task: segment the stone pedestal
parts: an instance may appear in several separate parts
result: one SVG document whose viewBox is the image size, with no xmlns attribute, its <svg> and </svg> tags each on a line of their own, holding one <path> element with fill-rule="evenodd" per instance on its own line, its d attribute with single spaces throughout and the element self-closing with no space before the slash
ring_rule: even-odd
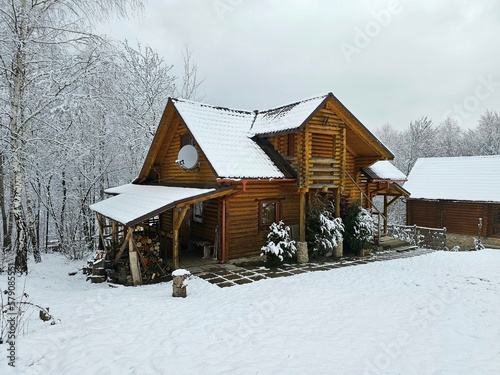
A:
<svg viewBox="0 0 500 375">
<path fill-rule="evenodd" d="M 343 255 L 343 242 L 340 242 L 336 249 L 335 250 L 335 257 L 338 258 L 342 257 Z"/>
<path fill-rule="evenodd" d="M 297 262 L 300 263 L 306 263 L 309 261 L 308 256 L 308 250 L 307 243 L 305 242 L 297 242 Z"/>
<path fill-rule="evenodd" d="M 184 269 L 178 269 L 172 272 L 173 282 L 173 292 L 172 296 L 175 297 L 181 297 L 185 298 L 187 295 L 187 282 L 186 282 L 190 275 L 191 275 L 190 272 Z"/>
</svg>

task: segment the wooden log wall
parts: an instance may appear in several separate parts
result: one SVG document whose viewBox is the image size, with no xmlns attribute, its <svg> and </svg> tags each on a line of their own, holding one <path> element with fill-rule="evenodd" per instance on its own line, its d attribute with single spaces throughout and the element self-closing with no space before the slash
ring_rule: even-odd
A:
<svg viewBox="0 0 500 375">
<path fill-rule="evenodd" d="M 214 245 L 215 235 L 215 230 L 218 225 L 220 221 L 221 211 L 221 203 L 220 199 L 214 199 L 203 202 L 203 216 L 202 223 L 195 222 L 192 218 L 191 229 L 191 235 L 195 238 L 201 240 L 210 242 L 210 244 Z M 221 235 L 221 229 L 219 225 L 218 232 L 219 241 L 220 241 Z"/>
<path fill-rule="evenodd" d="M 157 173 L 157 177 L 162 184 L 213 184 L 216 176 L 207 159 L 195 141 L 194 146 L 198 152 L 200 167 L 190 170 L 184 171 L 175 164 L 181 146 L 181 137 L 188 134 L 188 129 L 180 119 L 176 112 L 171 126 L 176 130 L 165 136 L 164 140 L 156 159 L 153 164 L 153 168 Z"/>
<path fill-rule="evenodd" d="M 265 243 L 265 238 L 268 231 L 259 230 L 259 205 L 261 200 L 270 199 L 279 199 L 281 203 L 281 209 L 283 222 L 287 225 L 299 225 L 299 196 L 295 182 L 286 183 L 272 182 L 264 182 L 260 183 L 248 183 L 246 187 L 246 191 L 232 197 L 228 198 L 226 206 L 226 251 L 228 260 L 244 256 L 256 255 L 260 253 L 260 249 Z"/>
<path fill-rule="evenodd" d="M 477 236 L 479 219 L 482 218 L 483 226 L 481 236 L 487 236 L 491 234 L 489 209 L 487 203 L 465 202 L 438 201 L 414 200 L 410 198 L 407 202 L 407 225 L 416 225 L 435 228 L 439 228 L 446 227 L 448 233 Z"/>
<path fill-rule="evenodd" d="M 487 236 L 489 237 L 500 237 L 500 204 L 489 204 L 488 207 Z"/>
</svg>

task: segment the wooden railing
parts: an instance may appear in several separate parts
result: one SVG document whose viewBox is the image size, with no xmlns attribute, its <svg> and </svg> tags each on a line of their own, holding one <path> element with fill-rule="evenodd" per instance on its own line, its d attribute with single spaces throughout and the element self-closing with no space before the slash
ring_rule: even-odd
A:
<svg viewBox="0 0 500 375">
<path fill-rule="evenodd" d="M 447 249 L 446 236 L 446 228 L 432 228 L 416 226 L 417 225 L 409 226 L 390 224 L 387 231 L 389 235 L 407 242 L 415 246 L 434 249 L 443 250 Z"/>
</svg>

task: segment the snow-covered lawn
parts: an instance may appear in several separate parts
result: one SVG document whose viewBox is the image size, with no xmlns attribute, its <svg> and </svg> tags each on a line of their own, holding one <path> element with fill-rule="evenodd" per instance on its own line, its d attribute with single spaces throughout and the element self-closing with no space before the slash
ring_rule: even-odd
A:
<svg viewBox="0 0 500 375">
<path fill-rule="evenodd" d="M 42 264 L 31 264 L 31 272 L 27 278 L 26 291 L 34 303 L 50 307 L 50 311 L 58 320 L 57 324 L 42 323 L 36 312 L 26 321 L 25 334 L 17 339 L 15 371 L 7 365 L 7 344 L 1 344 L 0 374 L 231 374 L 451 374 L 500 374 L 500 250 L 485 250 L 477 252 L 437 252 L 418 257 L 374 263 L 261 281 L 229 288 L 220 288 L 198 278 L 190 278 L 187 299 L 171 297 L 171 283 L 137 287 L 110 288 L 107 284 L 86 284 L 83 275 L 67 276 L 68 271 L 75 270 L 84 263 L 72 263 L 57 255 L 46 256 Z M 24 278 L 17 278 L 17 291 L 21 293 Z M 6 274 L 0 276 L 2 290 L 6 290 Z"/>
</svg>

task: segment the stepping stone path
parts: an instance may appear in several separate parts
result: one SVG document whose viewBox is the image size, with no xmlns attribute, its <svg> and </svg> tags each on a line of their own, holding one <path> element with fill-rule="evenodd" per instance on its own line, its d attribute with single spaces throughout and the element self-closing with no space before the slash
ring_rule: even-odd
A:
<svg viewBox="0 0 500 375">
<path fill-rule="evenodd" d="M 400 251 L 392 250 L 377 252 L 362 258 L 344 258 L 337 261 L 317 263 L 293 264 L 285 264 L 281 267 L 272 269 L 261 266 L 246 266 L 242 265 L 238 266 L 230 264 L 212 265 L 208 267 L 198 267 L 190 269 L 192 274 L 220 287 L 228 287 L 246 284 L 265 279 L 291 276 L 304 273 L 311 272 L 331 270 L 337 268 L 359 265 L 374 262 L 413 257 L 430 253 L 436 250 L 418 248 L 405 251 Z"/>
</svg>

